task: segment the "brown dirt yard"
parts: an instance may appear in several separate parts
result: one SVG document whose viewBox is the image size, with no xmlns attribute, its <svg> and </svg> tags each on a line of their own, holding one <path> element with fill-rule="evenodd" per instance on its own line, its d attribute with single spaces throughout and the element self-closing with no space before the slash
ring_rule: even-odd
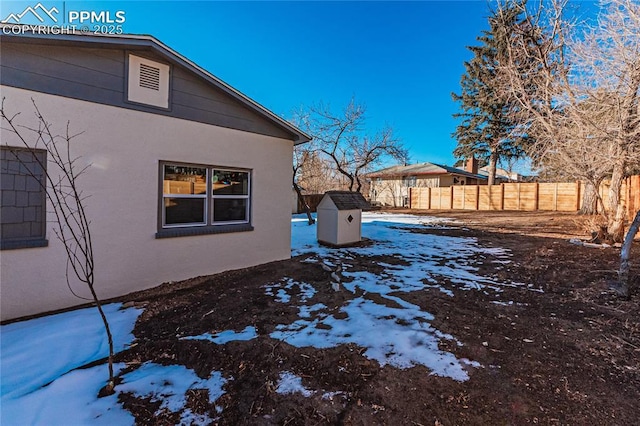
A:
<svg viewBox="0 0 640 426">
<path fill-rule="evenodd" d="M 223 396 L 211 404 L 206 391 L 192 390 L 187 399 L 189 409 L 223 425 L 311 425 L 334 424 L 359 425 L 640 425 L 640 242 L 636 241 L 632 252 L 632 299 L 623 301 L 607 288 L 619 264 L 619 248 L 589 248 L 568 243 L 568 238 L 586 238 L 587 219 L 573 214 L 531 212 L 428 212 L 393 211 L 452 219 L 437 226 L 410 227 L 411 235 L 473 242 L 483 248 L 502 248 L 510 252 L 510 262 L 499 261 L 490 250 L 469 260 L 469 271 L 502 283 L 525 283 L 488 291 L 489 287 L 467 288 L 446 280 L 409 291 L 376 294 L 361 289 L 332 291 L 330 274 L 307 254 L 283 261 L 162 286 L 126 297 L 126 301 L 145 308 L 134 329 L 136 343 L 115 359 L 133 367 L 149 360 L 163 365 L 182 364 L 206 379 L 214 369 L 229 378 Z M 296 346 L 270 336 L 282 324 L 292 324 L 301 318 L 297 304 L 279 301 L 264 287 L 287 279 L 308 283 L 318 290 L 309 299 L 309 305 L 323 303 L 336 319 L 345 317 L 345 306 L 357 295 L 393 309 L 393 300 L 419 307 L 433 316 L 429 326 L 440 331 L 439 350 L 476 364 L 465 367 L 468 380 L 454 380 L 419 364 L 402 368 L 374 360 L 359 343 L 345 343 L 321 349 L 309 346 Z M 158 409 L 160 402 L 128 395 L 120 396 L 125 407 L 133 413 L 139 424 L 174 424 L 180 422 L 180 414 Z M 407 261 L 390 253 L 373 260 L 353 250 L 345 267 L 352 275 L 356 271 L 382 275 L 381 264 L 401 271 Z M 203 340 L 185 340 L 180 337 L 231 330 L 239 331 L 253 325 L 258 336 L 251 340 L 216 344 Z M 294 373 L 309 392 L 281 393 L 277 387 L 284 371 Z M 378 337 L 375 329 L 368 331 L 372 339 Z M 303 295 L 291 295 L 297 302 Z M 440 264 L 449 265 L 445 256 Z"/>
</svg>

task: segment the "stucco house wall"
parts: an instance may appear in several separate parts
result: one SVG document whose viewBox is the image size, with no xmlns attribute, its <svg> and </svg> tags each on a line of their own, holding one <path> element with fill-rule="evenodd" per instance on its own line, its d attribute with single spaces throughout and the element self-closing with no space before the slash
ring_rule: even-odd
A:
<svg viewBox="0 0 640 426">
<path fill-rule="evenodd" d="M 73 155 L 79 157 L 78 167 L 90 166 L 79 180 L 80 189 L 88 196 L 85 203 L 91 226 L 95 259 L 95 285 L 99 297 L 105 299 L 156 286 L 162 283 L 290 258 L 291 181 L 293 144 L 305 140 L 306 135 L 296 133 L 252 105 L 243 107 L 245 102 L 239 95 L 237 100 L 225 93 L 219 94 L 203 78 L 174 62 L 172 72 L 183 80 L 174 84 L 200 84 L 197 94 L 220 97 L 207 103 L 218 111 L 196 116 L 185 106 L 174 110 L 158 111 L 142 106 L 113 104 L 101 94 L 102 103 L 78 98 L 98 96 L 89 89 L 62 95 L 42 92 L 59 90 L 54 84 L 29 91 L 30 80 L 8 72 L 1 88 L 7 113 L 20 112 L 17 124 L 37 127 L 32 99 L 57 134 L 65 134 L 68 121 L 71 134 L 82 133 L 71 142 Z M 161 230 L 162 181 L 161 166 L 164 162 L 247 170 L 250 174 L 250 222 L 233 232 L 218 232 L 199 235 L 157 237 Z M 4 250 L 0 252 L 0 320 L 6 320 L 82 304 L 88 301 L 74 297 L 66 283 L 66 255 L 63 245 L 55 236 L 55 221 L 50 213 L 46 225 L 47 246 Z M 22 147 L 22 143 L 10 132 L 3 130 L 0 136 L 3 145 Z M 87 287 L 72 277 L 70 285 L 79 296 L 89 297 Z M 72 60 L 83 60 L 84 56 L 75 49 Z M 108 56 L 99 49 L 94 49 L 98 56 Z M 49 164 L 49 173 L 54 175 L 58 172 Z M 234 113 L 225 118 L 223 112 L 228 109 Z M 42 80 L 33 80 L 35 85 L 42 84 Z M 216 125 L 215 120 L 228 120 Z"/>
<path fill-rule="evenodd" d="M 103 299 L 151 287 L 164 282 L 240 268 L 290 257 L 290 196 L 292 141 L 151 114 L 11 88 L 2 87 L 6 110 L 24 112 L 21 117 L 30 117 L 32 97 L 46 118 L 62 133 L 68 119 L 74 132 L 84 132 L 73 144 L 82 164 L 92 165 L 80 180 L 81 187 L 90 197 L 86 201 L 93 234 L 96 265 L 96 288 Z M 159 160 L 244 168 L 252 170 L 251 221 L 254 231 L 156 239 L 159 189 Z M 1 255 L 1 314 L 4 319 L 75 305 L 84 302 L 72 296 L 65 283 L 65 254 L 61 243 L 55 238 L 53 221 L 47 223 L 48 247 L 3 251 Z M 4 130 L 1 135 L 3 144 L 21 146 Z M 78 282 L 72 286 L 81 296 L 88 296 L 87 290 Z"/>
</svg>

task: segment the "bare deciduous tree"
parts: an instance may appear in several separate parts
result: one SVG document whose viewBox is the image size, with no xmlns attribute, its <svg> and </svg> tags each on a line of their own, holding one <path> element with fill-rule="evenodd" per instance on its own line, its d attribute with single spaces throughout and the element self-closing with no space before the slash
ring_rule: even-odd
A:
<svg viewBox="0 0 640 426">
<path fill-rule="evenodd" d="M 509 45 L 509 61 L 499 69 L 506 95 L 517 101 L 516 111 L 521 125 L 516 131 L 532 135 L 537 142 L 529 152 L 538 166 L 563 168 L 570 174 L 591 184 L 596 189 L 605 177 L 611 180 L 608 205 L 605 213 L 608 219 L 607 231 L 612 241 L 623 241 L 625 208 L 620 196 L 621 185 L 633 164 L 639 162 L 640 126 L 639 112 L 640 82 L 640 4 L 631 0 L 612 0 L 602 4 L 597 26 L 575 25 L 565 17 L 566 0 L 540 1 L 536 8 L 523 9 L 524 18 Z"/>
<path fill-rule="evenodd" d="M 363 105 L 356 103 L 353 99 L 338 115 L 325 105 L 313 106 L 299 114 L 297 121 L 305 132 L 311 135 L 315 142 L 315 150 L 330 160 L 337 173 L 345 178 L 347 182 L 347 188 L 352 191 L 362 191 L 363 182 L 363 176 L 375 166 L 380 164 L 384 159 L 390 158 L 403 163 L 407 161 L 408 155 L 398 138 L 394 136 L 392 127 L 387 127 L 372 135 L 368 134 L 365 128 L 365 109 Z"/>
<path fill-rule="evenodd" d="M 311 154 L 307 147 L 302 147 L 298 146 L 294 146 L 293 159 L 293 179 L 292 184 L 297 196 L 297 199 L 303 203 L 305 211 L 307 215 L 309 225 L 312 225 L 316 222 L 311 213 L 311 208 L 305 200 L 303 196 L 301 187 L 299 183 L 301 179 L 301 175 L 305 166 L 309 166 L 310 162 L 309 158 Z"/>
<path fill-rule="evenodd" d="M 320 194 L 330 190 L 339 189 L 337 186 L 342 184 L 342 180 L 333 167 L 332 162 L 318 151 L 313 143 L 308 143 L 303 146 L 296 146 L 294 149 L 294 165 L 297 171 L 296 180 L 300 186 L 308 193 L 313 194 Z"/>
<path fill-rule="evenodd" d="M 57 226 L 54 231 L 66 251 L 67 263 L 67 284 L 74 295 L 80 297 L 72 289 L 69 279 L 69 266 L 77 279 L 87 286 L 101 317 L 108 340 L 109 350 L 108 362 L 109 376 L 107 385 L 101 389 L 100 395 L 108 395 L 114 393 L 113 358 L 114 354 L 113 339 L 108 322 L 95 288 L 94 261 L 93 244 L 91 234 L 90 221 L 87 215 L 85 205 L 87 198 L 80 189 L 79 180 L 89 166 L 80 166 L 79 158 L 73 156 L 71 147 L 72 141 L 81 134 L 70 134 L 68 122 L 65 136 L 55 133 L 51 125 L 41 113 L 34 100 L 32 101 L 37 121 L 37 127 L 18 124 L 19 113 L 11 114 L 5 110 L 5 101 L 3 97 L 0 112 L 3 124 L 2 129 L 14 134 L 17 140 L 28 149 L 45 149 L 47 153 L 47 161 L 54 167 L 49 167 L 34 156 L 39 166 L 44 172 L 44 180 L 36 179 L 42 187 L 50 204 Z M 15 157 L 20 161 L 19 155 Z"/>
</svg>

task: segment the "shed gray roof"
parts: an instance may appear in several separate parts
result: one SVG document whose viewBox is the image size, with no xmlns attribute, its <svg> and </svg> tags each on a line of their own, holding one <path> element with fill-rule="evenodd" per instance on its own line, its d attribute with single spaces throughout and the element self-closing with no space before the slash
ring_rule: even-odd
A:
<svg viewBox="0 0 640 426">
<path fill-rule="evenodd" d="M 329 197 L 333 202 L 336 206 L 338 210 L 355 210 L 353 209 L 367 210 L 371 208 L 370 204 L 368 203 L 360 192 L 342 191 L 329 191 L 325 193 L 325 197 Z"/>
</svg>

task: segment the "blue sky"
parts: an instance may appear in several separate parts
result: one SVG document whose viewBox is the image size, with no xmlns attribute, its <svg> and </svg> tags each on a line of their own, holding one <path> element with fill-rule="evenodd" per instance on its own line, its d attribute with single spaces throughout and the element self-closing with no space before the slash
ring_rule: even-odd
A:
<svg viewBox="0 0 640 426">
<path fill-rule="evenodd" d="M 126 33 L 150 34 L 279 115 L 288 118 L 301 106 L 323 102 L 337 109 L 347 104 L 352 97 L 367 106 L 367 127 L 373 131 L 390 124 L 409 150 L 412 162 L 427 161 L 451 165 L 455 160 L 452 154 L 456 142 L 451 136 L 457 123 L 451 116 L 459 108 L 451 99 L 451 91 L 458 91 L 464 62 L 472 57 L 466 46 L 476 44 L 476 38 L 487 26 L 490 1 L 401 1 L 351 2 L 333 1 L 315 2 L 262 1 L 258 2 L 186 1 L 112 1 L 89 2 L 40 0 L 45 7 L 55 6 L 64 10 L 125 11 L 126 21 L 121 25 Z M 26 5 L 38 3 L 3 1 L 0 11 L 3 20 L 8 13 L 22 11 Z"/>
</svg>

